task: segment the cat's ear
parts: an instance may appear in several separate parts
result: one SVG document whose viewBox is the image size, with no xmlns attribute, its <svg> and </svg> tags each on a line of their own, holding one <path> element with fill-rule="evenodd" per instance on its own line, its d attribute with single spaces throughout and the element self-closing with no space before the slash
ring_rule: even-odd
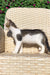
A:
<svg viewBox="0 0 50 75">
<path fill-rule="evenodd" d="M 8 29 L 10 26 L 10 22 L 8 18 L 6 16 L 6 24 L 5 24 Z"/>
<path fill-rule="evenodd" d="M 10 25 L 16 28 L 17 28 L 17 27 L 13 21 L 7 18 L 6 17 L 7 21 L 7 25 Z"/>
</svg>

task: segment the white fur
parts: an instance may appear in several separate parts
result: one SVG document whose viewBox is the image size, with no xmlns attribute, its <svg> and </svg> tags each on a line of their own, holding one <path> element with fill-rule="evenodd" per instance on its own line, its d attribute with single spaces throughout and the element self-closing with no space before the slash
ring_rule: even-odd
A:
<svg viewBox="0 0 50 75">
<path fill-rule="evenodd" d="M 18 53 L 18 51 L 20 48 L 22 42 L 21 41 L 17 41 L 15 49 L 13 52 L 14 53 Z M 21 49 L 20 54 L 22 51 Z"/>
<path fill-rule="evenodd" d="M 30 35 L 28 34 L 23 37 L 23 42 L 26 43 L 30 43 L 35 44 L 33 43 L 37 44 L 42 40 L 43 36 L 40 34 Z"/>
<path fill-rule="evenodd" d="M 18 41 L 16 37 L 17 34 L 21 34 L 21 33 L 20 29 L 15 28 L 11 26 L 10 25 L 9 30 L 11 30 L 13 34 L 12 35 L 16 41 Z"/>
</svg>

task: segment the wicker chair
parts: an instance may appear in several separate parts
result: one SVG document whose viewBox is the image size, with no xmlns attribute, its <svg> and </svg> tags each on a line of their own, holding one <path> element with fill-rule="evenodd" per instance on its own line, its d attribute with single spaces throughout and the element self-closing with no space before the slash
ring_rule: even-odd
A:
<svg viewBox="0 0 50 75">
<path fill-rule="evenodd" d="M 5 50 L 5 35 L 4 31 L 0 25 L 0 53 L 4 52 Z"/>
<path fill-rule="evenodd" d="M 20 29 L 42 29 L 46 33 L 47 36 L 49 41 L 50 41 L 50 16 L 49 15 L 50 15 L 50 10 L 47 9 L 42 9 L 42 8 L 12 8 L 10 9 L 6 12 L 6 16 L 5 16 L 5 23 L 6 23 L 6 17 L 9 19 L 11 19 L 17 25 L 17 27 L 19 27 Z M 13 44 L 13 39 L 6 36 L 5 36 L 6 39 L 5 39 L 5 51 L 12 52 L 14 49 L 15 45 Z M 32 47 L 30 48 L 28 47 L 28 48 L 25 47 L 23 48 L 23 53 L 35 53 L 35 52 L 37 53 L 38 51 L 37 48 Z M 5 29 L 5 34 L 8 31 Z M 6 34 L 6 35 L 8 35 Z M 6 28 L 6 27 L 5 27 Z M 50 42 L 49 43 L 50 43 Z"/>
<path fill-rule="evenodd" d="M 45 54 L 39 55 L 41 54 L 35 54 L 33 53 L 38 53 L 38 52 L 37 48 L 31 47 L 32 48 L 27 47 L 29 48 L 24 47 L 23 49 L 23 53 L 21 54 L 16 54 L 18 55 L 10 53 L 14 50 L 15 46 L 13 42 L 13 39 L 11 37 L 7 37 L 7 34 L 8 30 L 6 30 L 6 26 L 4 26 L 5 36 L 5 52 L 7 52 L 11 54 L 4 53 L 0 54 L 0 65 L 1 63 L 0 68 L 1 66 L 0 70 L 0 74 L 3 75 L 50 75 L 50 55 Z M 6 12 L 5 19 L 5 24 L 7 22 L 6 17 L 9 19 L 10 19 L 21 29 L 42 29 L 46 34 L 48 38 L 49 43 L 50 45 L 50 10 L 49 9 L 37 8 L 11 8 Z"/>
</svg>

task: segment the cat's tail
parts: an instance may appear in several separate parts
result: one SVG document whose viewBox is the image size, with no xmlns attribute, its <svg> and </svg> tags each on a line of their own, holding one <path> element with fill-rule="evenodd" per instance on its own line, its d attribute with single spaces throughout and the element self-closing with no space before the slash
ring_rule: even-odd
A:
<svg viewBox="0 0 50 75">
<path fill-rule="evenodd" d="M 46 39 L 45 42 L 46 49 L 46 53 L 50 55 L 50 48 L 47 37 Z"/>
</svg>

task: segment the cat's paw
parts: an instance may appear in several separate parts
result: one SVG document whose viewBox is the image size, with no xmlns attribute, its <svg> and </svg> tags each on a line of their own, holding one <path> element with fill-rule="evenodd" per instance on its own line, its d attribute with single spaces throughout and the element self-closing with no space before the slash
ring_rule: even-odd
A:
<svg viewBox="0 0 50 75">
<path fill-rule="evenodd" d="M 17 52 L 15 51 L 11 52 L 14 54 L 17 54 Z"/>
</svg>

